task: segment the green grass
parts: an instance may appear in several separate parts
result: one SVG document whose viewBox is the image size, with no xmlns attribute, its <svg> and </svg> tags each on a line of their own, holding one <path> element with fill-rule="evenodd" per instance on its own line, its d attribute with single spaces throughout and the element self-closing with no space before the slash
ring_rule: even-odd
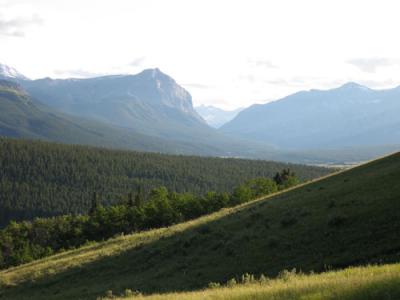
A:
<svg viewBox="0 0 400 300">
<path fill-rule="evenodd" d="M 340 271 L 332 271 L 316 275 L 292 274 L 278 279 L 262 281 L 258 281 L 246 284 L 239 284 L 217 288 L 211 288 L 193 292 L 187 292 L 160 294 L 145 296 L 138 295 L 134 296 L 125 296 L 136 292 L 134 291 L 125 291 L 123 296 L 111 298 L 117 300 L 127 300 L 131 299 L 152 300 L 223 300 L 229 299 L 240 300 L 389 300 L 400 299 L 400 264 L 394 264 L 392 265 L 359 267 L 357 268 L 350 268 Z M 109 299 L 112 297 L 105 297 L 101 299 Z"/>
<path fill-rule="evenodd" d="M 166 228 L 118 237 L 102 243 L 93 244 L 31 263 L 0 272 L 1 299 L 95 299 L 110 290 L 119 295 L 126 289 L 138 290 L 146 294 L 197 290 L 206 287 L 209 282 L 222 282 L 247 272 L 258 275 L 262 273 L 274 277 L 282 270 L 296 268 L 305 272 L 313 271 L 318 272 L 355 265 L 396 262 L 400 261 L 400 153 L 263 199 L 230 209 L 226 209 L 200 219 Z M 317 295 L 303 299 L 322 299 Z"/>
</svg>

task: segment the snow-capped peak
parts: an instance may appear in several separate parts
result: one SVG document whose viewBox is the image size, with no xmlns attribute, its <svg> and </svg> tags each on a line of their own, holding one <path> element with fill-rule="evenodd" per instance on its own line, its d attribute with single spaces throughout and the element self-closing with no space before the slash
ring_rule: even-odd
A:
<svg viewBox="0 0 400 300">
<path fill-rule="evenodd" d="M 0 77 L 4 78 L 15 79 L 29 79 L 20 73 L 15 69 L 6 65 L 2 64 L 0 64 Z"/>
</svg>

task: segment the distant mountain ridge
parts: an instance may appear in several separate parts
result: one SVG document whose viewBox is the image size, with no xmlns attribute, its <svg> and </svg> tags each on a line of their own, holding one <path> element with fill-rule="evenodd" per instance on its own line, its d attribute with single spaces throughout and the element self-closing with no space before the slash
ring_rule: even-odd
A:
<svg viewBox="0 0 400 300">
<path fill-rule="evenodd" d="M 398 150 L 400 138 L 397 114 L 400 88 L 376 91 L 355 83 L 348 83 L 338 88 L 326 91 L 314 90 L 299 92 L 274 102 L 263 105 L 254 105 L 242 111 L 231 121 L 218 130 L 207 125 L 205 120 L 194 110 L 190 94 L 169 76 L 156 69 L 148 69 L 136 75 L 114 75 L 85 79 L 53 79 L 49 78 L 30 80 L 14 69 L 3 65 L 0 77 L 8 79 L 8 87 L 3 86 L 3 97 L 0 102 L 0 135 L 20 138 L 41 139 L 59 142 L 92 145 L 113 148 L 166 153 L 264 159 L 314 164 L 358 162 Z M 18 83 L 18 86 L 10 86 L 11 82 Z"/>
<path fill-rule="evenodd" d="M 221 127 L 221 132 L 237 137 L 244 137 L 262 142 L 266 141 L 282 149 L 300 150 L 309 149 L 335 149 L 347 147 L 358 147 L 397 144 L 400 139 L 400 121 L 398 117 L 400 110 L 400 87 L 384 90 L 374 90 L 356 83 L 351 82 L 334 89 L 302 91 L 270 103 L 254 105 L 244 110 L 234 119 Z"/>
<path fill-rule="evenodd" d="M 166 138 L 192 135 L 192 131 L 208 131 L 209 129 L 205 122 L 193 108 L 191 95 L 170 77 L 157 69 L 147 69 L 136 75 L 116 75 L 85 79 L 52 79 L 48 78 L 30 81 L 22 81 L 21 83 L 28 92 L 48 105 L 63 112 L 110 123 L 114 125 L 134 129 L 142 133 Z"/>
<path fill-rule="evenodd" d="M 234 118 L 238 113 L 244 109 L 245 108 L 238 108 L 234 110 L 224 110 L 220 108 L 210 105 L 201 105 L 194 108 L 206 122 L 211 126 L 215 128 L 219 128 L 220 127 Z"/>
<path fill-rule="evenodd" d="M 86 79 L 53 79 L 47 78 L 36 80 L 20 79 L 25 77 L 7 77 L 7 81 L 3 81 L 3 96 L 0 102 L 0 135 L 19 138 L 40 139 L 71 144 L 83 144 L 122 149 L 177 154 L 234 157 L 265 157 L 265 145 L 257 145 L 226 137 L 207 125 L 193 108 L 190 94 L 167 75 L 163 74 L 159 69 L 148 69 L 136 75 L 117 75 Z M 24 101 L 29 101 L 29 106 L 20 104 Z"/>
</svg>

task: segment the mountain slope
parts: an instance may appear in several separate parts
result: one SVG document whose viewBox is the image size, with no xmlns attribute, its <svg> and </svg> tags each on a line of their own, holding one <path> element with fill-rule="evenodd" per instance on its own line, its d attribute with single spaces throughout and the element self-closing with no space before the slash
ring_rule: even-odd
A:
<svg viewBox="0 0 400 300">
<path fill-rule="evenodd" d="M 191 95 L 170 77 L 157 69 L 147 69 L 136 75 L 120 75 L 108 76 L 86 79 L 61 79 L 17 80 L 28 92 L 35 99 L 48 106 L 61 112 L 131 130 L 138 134 L 162 139 L 162 141 L 178 144 L 176 148 L 155 147 L 152 151 L 160 151 L 174 153 L 184 153 L 219 156 L 250 157 L 267 158 L 272 149 L 264 143 L 249 142 L 234 138 L 228 137 L 208 126 L 204 120 L 197 114 L 192 105 Z M 181 151 L 181 148 L 189 148 L 189 151 Z"/>
<path fill-rule="evenodd" d="M 400 139 L 400 121 L 397 116 L 400 109 L 400 87 L 387 90 L 375 90 L 353 83 L 348 83 L 338 88 L 324 91 L 320 90 L 314 90 L 299 92 L 274 102 L 261 105 L 254 105 L 243 111 L 233 120 L 221 128 L 222 132 L 235 136 L 241 136 L 260 141 L 266 141 L 281 148 L 294 150 L 315 149 L 338 149 L 348 147 L 380 146 L 397 144 Z"/>
<path fill-rule="evenodd" d="M 246 272 L 274 276 L 284 269 L 296 268 L 305 271 L 324 271 L 327 267 L 340 268 L 347 266 L 376 262 L 399 262 L 400 241 L 398 234 L 400 230 L 400 187 L 397 183 L 400 173 L 400 153 L 290 190 L 231 209 L 226 209 L 214 214 L 189 222 L 170 227 L 117 238 L 64 253 L 35 262 L 0 272 L 0 281 L 3 285 L 2 298 L 7 299 L 93 299 L 109 290 L 120 294 L 127 288 L 148 293 L 204 288 L 210 282 L 222 282 Z"/>
<path fill-rule="evenodd" d="M 263 153 L 263 158 L 267 156 L 265 148 L 226 138 L 213 131 L 206 135 L 205 133 L 212 129 L 208 127 L 199 120 L 200 128 L 206 128 L 206 132 L 199 128 L 186 131 L 184 126 L 178 126 L 179 130 L 185 131 L 175 139 L 170 138 L 167 133 L 163 136 L 142 133 L 130 128 L 124 128 L 105 122 L 87 119 L 62 113 L 44 104 L 39 100 L 32 97 L 17 83 L 5 80 L 0 80 L 0 135 L 5 136 L 19 138 L 39 139 L 70 144 L 80 144 L 131 150 L 193 155 L 257 157 L 253 153 Z M 169 132 L 169 128 L 165 125 L 164 129 Z M 173 129 L 169 133 L 174 134 Z"/>
<path fill-rule="evenodd" d="M 238 113 L 244 109 L 245 108 L 239 108 L 231 111 L 225 110 L 212 106 L 201 105 L 196 107 L 195 108 L 195 109 L 204 120 L 211 126 L 215 128 L 219 128 L 220 127 L 226 123 L 232 120 Z"/>
<path fill-rule="evenodd" d="M 98 120 L 122 127 L 131 128 L 139 132 L 156 136 L 171 137 L 179 139 L 189 138 L 191 134 L 211 131 L 205 123 L 193 108 L 190 94 L 176 83 L 172 78 L 164 74 L 158 69 L 148 69 L 136 75 L 124 75 L 108 76 L 86 79 L 68 79 L 64 80 L 58 79 L 54 80 L 49 78 L 31 81 L 25 81 L 21 82 L 28 92 L 48 105 L 63 112 L 84 117 Z"/>
<path fill-rule="evenodd" d="M 0 80 L 0 135 L 5 136 L 19 138 L 39 139 L 60 142 L 70 144 L 82 144 L 125 149 L 131 149 L 145 151 L 179 153 L 197 153 L 204 154 L 221 153 L 212 146 L 203 145 L 199 144 L 197 145 L 181 142 L 182 143 L 171 142 L 166 139 L 148 136 L 138 133 L 130 129 L 124 129 L 96 121 L 87 120 L 63 114 L 52 109 L 32 99 L 30 95 L 17 84 L 6 80 Z"/>
</svg>

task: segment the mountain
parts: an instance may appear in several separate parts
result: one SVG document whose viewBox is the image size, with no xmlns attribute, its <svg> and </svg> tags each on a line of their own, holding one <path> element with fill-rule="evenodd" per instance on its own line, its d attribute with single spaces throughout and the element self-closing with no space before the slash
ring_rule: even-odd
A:
<svg viewBox="0 0 400 300">
<path fill-rule="evenodd" d="M 240 108 L 233 110 L 223 110 L 223 109 L 212 106 L 201 105 L 196 107 L 195 108 L 195 109 L 200 116 L 211 126 L 215 128 L 219 128 L 220 127 L 234 118 L 238 113 L 244 109 L 245 108 Z"/>
<path fill-rule="evenodd" d="M 135 76 L 128 75 L 110 76 L 88 79 L 77 79 L 55 80 L 51 79 L 29 80 L 24 76 L 12 77 L 8 76 L 16 72 L 8 72 L 7 80 L 2 80 L 2 100 L 0 104 L 0 135 L 19 138 L 40 139 L 71 144 L 80 144 L 122 149 L 179 154 L 218 156 L 255 157 L 255 153 L 265 157 L 268 150 L 265 145 L 256 145 L 227 137 L 208 126 L 192 107 L 191 96 L 172 79 L 158 70 L 146 70 Z"/>
<path fill-rule="evenodd" d="M 24 80 L 28 80 L 28 78 L 24 76 L 24 75 L 20 73 L 15 69 L 6 65 L 0 63 L 0 79 L 5 79 Z"/>
<path fill-rule="evenodd" d="M 110 240 L 85 246 L 0 272 L 0 281 L 3 285 L 2 298 L 7 299 L 95 299 L 110 290 L 116 295 L 120 295 L 127 289 L 134 291 L 138 290 L 147 294 L 203 289 L 211 282 L 225 282 L 231 278 L 239 278 L 243 273 L 262 274 L 274 277 L 281 273 L 282 285 L 287 286 L 283 271 L 295 268 L 304 272 L 322 272 L 327 270 L 366 264 L 398 262 L 400 245 L 400 187 L 397 183 L 400 175 L 400 153 L 276 194 L 228 209 L 188 222 L 165 228 L 116 237 Z M 360 297 L 359 299 L 378 299 L 373 297 Z"/>
<path fill-rule="evenodd" d="M 266 141 L 282 149 L 296 150 L 325 149 L 339 149 L 351 147 L 371 147 L 400 144 L 400 120 L 398 116 L 400 109 L 400 87 L 386 90 L 374 90 L 355 83 L 348 83 L 338 88 L 327 90 L 318 90 L 302 91 L 270 103 L 259 105 L 254 105 L 244 110 L 234 119 L 220 128 L 222 133 L 238 137 L 244 137 L 262 142 Z"/>
<path fill-rule="evenodd" d="M 211 130 L 193 108 L 191 95 L 170 77 L 157 69 L 148 69 L 136 75 L 120 75 L 108 76 L 86 79 L 52 79 L 48 78 L 37 80 L 20 82 L 31 95 L 50 107 L 69 114 L 109 123 L 120 127 L 131 128 L 143 134 L 167 138 L 186 140 L 191 138 L 195 135 L 203 135 L 210 134 Z"/>
<path fill-rule="evenodd" d="M 141 151 L 164 152 L 183 154 L 196 154 L 220 155 L 225 152 L 209 145 L 202 145 L 193 143 L 179 142 L 173 142 L 163 138 L 146 135 L 137 132 L 131 129 L 123 128 L 94 120 L 89 120 L 61 113 L 43 104 L 39 101 L 33 98 L 17 83 L 4 80 L 0 80 L 0 135 L 17 138 L 38 139 L 59 142 L 70 144 L 82 144 L 99 146 L 113 148 L 137 150 Z"/>
<path fill-rule="evenodd" d="M 53 79 L 47 78 L 36 80 L 17 80 L 33 98 L 57 111 L 82 118 L 93 120 L 114 126 L 131 130 L 138 134 L 167 141 L 191 149 L 189 153 L 202 155 L 248 157 L 267 157 L 272 148 L 263 143 L 250 142 L 226 136 L 208 125 L 193 108 L 191 95 L 183 88 L 176 83 L 174 79 L 157 69 L 147 69 L 136 75 L 116 75 L 99 77 L 87 79 Z M 164 148 L 162 152 L 172 152 Z M 156 147 L 153 151 L 157 151 L 161 147 Z M 171 153 L 183 153 L 180 150 Z"/>
</svg>

